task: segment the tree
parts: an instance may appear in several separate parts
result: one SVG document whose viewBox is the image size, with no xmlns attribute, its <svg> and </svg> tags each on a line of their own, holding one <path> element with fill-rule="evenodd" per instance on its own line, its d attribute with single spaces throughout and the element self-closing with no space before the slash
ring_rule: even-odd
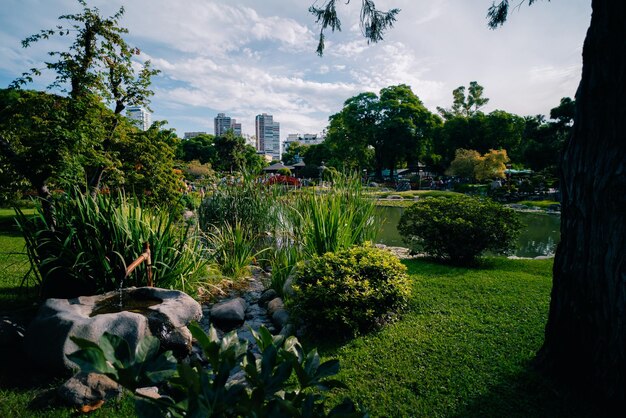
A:
<svg viewBox="0 0 626 418">
<path fill-rule="evenodd" d="M 160 128 L 163 123 L 154 123 L 147 131 L 135 130 L 122 142 L 116 144 L 116 152 L 120 154 L 122 175 L 120 184 L 114 184 L 118 186 L 122 186 L 129 191 L 134 191 L 138 198 L 153 206 L 174 206 L 180 198 L 184 187 L 182 171 L 176 169 L 174 163 L 174 156 L 179 140 L 172 130 L 164 130 Z"/>
<path fill-rule="evenodd" d="M 298 141 L 296 141 L 291 143 L 286 151 L 282 155 L 282 159 L 283 163 L 289 165 L 298 163 L 303 154 L 307 147 L 307 145 L 303 145 Z"/>
<path fill-rule="evenodd" d="M 620 1 L 592 0 L 593 13 L 583 48 L 583 63 L 582 78 L 576 94 L 573 133 L 565 147 L 561 168 L 561 241 L 557 248 L 553 272 L 553 287 L 544 344 L 537 357 L 539 367 L 568 383 L 613 400 L 624 401 L 626 396 L 626 269 L 624 258 L 626 251 L 626 177 L 623 172 L 626 159 L 626 125 L 622 122 L 626 111 L 626 82 L 624 75 L 626 68 L 626 4 Z M 502 1 L 489 9 L 490 25 L 495 28 L 506 20 L 509 5 L 508 1 Z"/>
<path fill-rule="evenodd" d="M 503 149 L 497 150 L 492 149 L 481 157 L 476 166 L 474 172 L 474 176 L 478 181 L 482 181 L 490 179 L 505 178 L 506 163 L 510 161 L 507 154 L 506 150 Z"/>
<path fill-rule="evenodd" d="M 383 34 L 387 29 L 392 27 L 397 15 L 400 11 L 399 9 L 391 9 L 385 13 L 376 9 L 374 2 L 371 0 L 361 0 L 360 24 L 362 33 L 368 41 L 374 43 L 383 40 Z M 320 31 L 317 52 L 320 56 L 323 55 L 325 44 L 325 37 L 324 32 L 329 26 L 332 32 L 341 30 L 341 23 L 336 11 L 336 0 L 325 0 L 321 7 L 315 7 L 315 3 L 308 9 L 316 18 L 316 23 L 320 24 Z M 346 0 L 347 5 L 351 0 Z"/>
<path fill-rule="evenodd" d="M 211 162 L 215 160 L 214 135 L 201 134 L 199 135 L 179 142 L 177 153 L 179 158 L 187 162 L 197 160 L 203 164 Z"/>
<path fill-rule="evenodd" d="M 325 141 L 331 149 L 334 157 L 340 164 L 359 171 L 363 168 L 369 168 L 374 158 L 381 172 L 383 160 L 380 147 L 375 158 L 378 138 L 377 133 L 380 120 L 379 98 L 374 92 L 361 93 L 346 100 L 342 110 L 329 118 L 329 124 Z"/>
<path fill-rule="evenodd" d="M 403 84 L 385 88 L 380 91 L 380 117 L 379 136 L 382 142 L 380 145 L 387 165 L 392 176 L 401 161 L 413 165 L 417 165 L 418 159 L 425 154 L 425 143 L 431 139 L 432 130 L 439 125 L 440 119 L 434 115 L 426 108 L 418 97 L 414 94 L 409 86 Z"/>
<path fill-rule="evenodd" d="M 457 149 L 455 153 L 455 157 L 446 173 L 446 174 L 470 179 L 474 178 L 475 169 L 481 159 L 481 155 L 477 151 L 468 149 Z"/>
<path fill-rule="evenodd" d="M 0 91 L 0 152 L 9 169 L 28 181 L 42 199 L 47 220 L 53 224 L 53 215 L 49 200 L 51 196 L 49 188 L 50 178 L 61 179 L 75 161 L 76 157 L 73 152 L 79 139 L 77 133 L 69 129 L 68 122 L 70 115 L 67 98 L 43 92 L 9 89 Z"/>
<path fill-rule="evenodd" d="M 93 105 L 98 106 L 102 100 L 113 108 L 113 117 L 93 118 L 81 125 L 90 127 L 90 146 L 84 148 L 91 151 L 92 158 L 86 159 L 84 167 L 88 186 L 95 191 L 99 188 L 106 170 L 117 164 L 111 150 L 115 141 L 122 111 L 129 105 L 149 106 L 149 97 L 154 93 L 149 89 L 150 79 L 159 72 L 152 69 L 149 61 L 144 62 L 137 74 L 132 58 L 141 51 L 126 43 L 122 36 L 129 31 L 119 26 L 119 21 L 124 13 L 123 7 L 110 17 L 102 17 L 97 8 L 88 8 L 85 0 L 77 0 L 84 7 L 80 14 L 63 15 L 58 19 L 70 22 L 69 26 L 58 25 L 57 28 L 44 30 L 25 39 L 21 44 L 26 48 L 37 42 L 48 39 L 53 36 L 67 36 L 75 33 L 75 39 L 68 51 L 53 51 L 48 54 L 59 59 L 56 61 L 44 63 L 45 68 L 56 73 L 55 80 L 50 87 L 69 91 L 70 121 L 76 128 L 85 120 L 85 116 L 91 114 Z M 17 88 L 33 80 L 33 77 L 41 74 L 42 69 L 33 68 L 12 83 L 12 87 Z"/>
<path fill-rule="evenodd" d="M 487 104 L 490 99 L 483 97 L 484 87 L 480 85 L 475 81 L 471 81 L 468 88 L 468 93 L 466 98 L 464 86 L 460 86 L 453 91 L 453 104 L 451 109 L 446 109 L 439 107 L 437 109 L 444 118 L 448 119 L 459 116 L 470 117 L 476 114 L 480 111 L 480 108 Z"/>
<path fill-rule="evenodd" d="M 550 110 L 550 121 L 546 121 L 543 115 L 525 118 L 525 126 L 520 150 L 520 158 L 514 158 L 535 171 L 543 171 L 557 178 L 563 151 L 568 140 L 571 135 L 574 112 L 575 101 L 567 97 L 561 99 L 560 105 Z"/>
<path fill-rule="evenodd" d="M 382 170 L 387 167 L 393 172 L 400 162 L 417 163 L 418 158 L 423 156 L 434 130 L 440 124 L 440 119 L 428 111 L 421 101 L 406 84 L 383 88 L 378 95 L 370 92 L 362 93 L 350 98 L 344 102 L 344 108 L 338 113 L 330 117 L 329 136 L 326 141 L 328 149 L 337 166 L 358 169 L 368 165 L 373 155 L 375 176 L 382 179 Z"/>
</svg>

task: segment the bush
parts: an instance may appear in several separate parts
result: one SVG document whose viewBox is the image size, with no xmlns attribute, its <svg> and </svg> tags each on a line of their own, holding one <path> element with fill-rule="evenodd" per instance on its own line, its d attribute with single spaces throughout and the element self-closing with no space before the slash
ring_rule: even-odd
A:
<svg viewBox="0 0 626 418">
<path fill-rule="evenodd" d="M 400 311 L 405 307 L 409 293 L 409 280 L 406 274 L 406 268 L 392 253 L 369 246 L 361 246 L 334 253 L 327 253 L 322 256 L 315 256 L 308 262 L 299 264 L 293 285 L 294 295 L 287 303 L 294 318 L 306 324 L 307 330 L 314 334 L 333 334 L 338 337 L 353 336 L 367 331 L 393 318 L 394 314 Z"/>
<path fill-rule="evenodd" d="M 447 260 L 456 264 L 470 264 L 486 250 L 502 254 L 507 253 L 513 245 L 521 229 L 521 224 L 517 215 L 513 210 L 491 201 L 461 195 L 447 198 L 430 198 L 421 200 L 405 210 L 399 222 L 398 229 L 404 240 L 414 252 L 424 252 L 437 258 Z"/>
</svg>

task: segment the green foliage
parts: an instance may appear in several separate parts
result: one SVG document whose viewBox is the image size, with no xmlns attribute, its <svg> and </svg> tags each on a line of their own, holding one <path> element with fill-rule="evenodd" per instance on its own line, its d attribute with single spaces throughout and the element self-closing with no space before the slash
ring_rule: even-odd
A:
<svg viewBox="0 0 626 418">
<path fill-rule="evenodd" d="M 200 135 L 187 139 L 181 140 L 178 147 L 177 156 L 182 160 L 187 162 L 197 160 L 202 164 L 210 163 L 215 160 L 214 135 L 201 134 Z"/>
<path fill-rule="evenodd" d="M 134 260 L 143 252 L 142 246 L 146 241 L 150 244 L 155 285 L 162 287 L 177 287 L 202 271 L 206 263 L 199 249 L 198 241 L 193 234 L 189 234 L 186 226 L 179 225 L 179 216 L 175 211 L 147 209 L 138 200 L 121 195 L 111 196 L 101 194 L 94 197 L 76 191 L 61 195 L 54 203 L 56 227 L 46 219 L 41 208 L 37 208 L 33 216 L 28 216 L 18 210 L 18 221 L 26 242 L 27 250 L 43 297 L 59 297 L 64 298 L 99 293 L 119 288 L 127 264 Z M 124 281 L 124 285 L 146 285 L 145 279 L 135 274 Z"/>
<path fill-rule="evenodd" d="M 298 163 L 298 157 L 303 158 L 305 150 L 310 146 L 304 145 L 297 141 L 290 143 L 290 144 L 286 151 L 282 155 L 282 160 L 285 164 L 290 165 Z"/>
<path fill-rule="evenodd" d="M 76 161 L 75 152 L 81 140 L 77 133 L 71 130 L 70 122 L 71 116 L 68 98 L 42 92 L 0 89 L 0 153 L 8 169 L 29 182 L 34 188 L 39 189 L 53 177 L 58 180 L 64 177 Z"/>
<path fill-rule="evenodd" d="M 474 179 L 474 175 L 475 169 L 481 158 L 480 153 L 474 150 L 462 149 L 457 149 L 455 152 L 455 157 L 446 173 L 448 175 L 452 175 L 470 179 Z"/>
<path fill-rule="evenodd" d="M 288 242 L 280 242 L 273 248 L 269 250 L 269 264 L 271 268 L 271 277 L 266 286 L 276 291 L 279 296 L 284 298 L 284 285 L 288 278 L 293 275 L 298 262 L 302 260 L 303 255 L 301 250 L 295 243 L 286 241 Z"/>
<path fill-rule="evenodd" d="M 297 245 L 301 246 L 307 255 L 321 255 L 327 252 L 333 252 L 348 248 L 374 239 L 378 229 L 374 213 L 375 207 L 374 201 L 368 198 L 362 188 L 359 178 L 357 174 L 350 176 L 338 175 L 334 178 L 332 187 L 326 190 L 312 191 L 298 194 L 287 209 L 285 215 L 288 226 Z"/>
<path fill-rule="evenodd" d="M 426 157 L 430 149 L 433 136 L 440 123 L 440 118 L 432 114 L 407 85 L 401 84 L 381 89 L 378 96 L 374 93 L 361 93 L 345 101 L 342 111 L 331 116 L 328 136 L 323 145 L 328 149 L 326 162 L 339 168 L 356 169 L 360 170 L 373 162 L 377 178 L 382 178 L 382 169 L 387 168 L 393 170 L 402 163 L 417 164 L 418 159 Z M 318 163 L 306 156 L 307 163 Z"/>
<path fill-rule="evenodd" d="M 336 252 L 329 252 L 321 256 L 316 256 L 299 266 L 293 283 L 294 295 L 289 301 L 288 305 L 293 316 L 306 325 L 308 331 L 314 334 L 327 336 L 332 335 L 340 337 L 351 336 L 371 330 L 382 323 L 391 319 L 406 306 L 410 286 L 405 267 L 394 254 L 367 245 Z"/>
<path fill-rule="evenodd" d="M 440 113 L 446 120 L 455 117 L 469 117 L 479 112 L 481 107 L 485 106 L 489 102 L 488 98 L 483 97 L 484 87 L 480 85 L 475 81 L 471 81 L 469 85 L 467 98 L 465 94 L 465 86 L 460 86 L 452 91 L 453 99 L 453 104 L 451 109 L 437 108 Z"/>
<path fill-rule="evenodd" d="M 363 35 L 368 41 L 374 43 L 383 40 L 383 35 L 387 29 L 391 28 L 396 19 L 396 15 L 401 11 L 398 9 L 391 9 L 386 12 L 379 11 L 372 0 L 362 0 L 360 19 L 360 27 Z M 318 55 L 322 56 L 325 46 L 325 37 L 324 32 L 329 26 L 332 32 L 341 30 L 341 22 L 337 15 L 336 8 L 336 0 L 326 0 L 319 8 L 314 5 L 309 8 L 309 12 L 315 16 L 317 22 L 320 26 L 319 42 L 317 48 Z"/>
<path fill-rule="evenodd" d="M 275 206 L 277 189 L 265 187 L 256 181 L 252 175 L 244 173 L 242 179 L 222 182 L 212 194 L 204 199 L 200 205 L 198 217 L 201 229 L 206 232 L 210 231 L 214 228 L 220 229 L 228 224 L 232 226 L 238 223 L 245 226 L 249 231 L 252 237 L 259 237 L 267 231 L 272 231 L 277 220 L 274 212 Z"/>
<path fill-rule="evenodd" d="M 220 228 L 213 228 L 213 230 L 205 234 L 206 241 L 209 251 L 210 256 L 214 260 L 222 275 L 235 279 L 239 279 L 250 274 L 250 266 L 254 259 L 259 254 L 255 249 L 257 242 L 257 237 L 252 236 L 250 230 L 244 225 L 237 220 L 233 225 L 226 223 Z"/>
<path fill-rule="evenodd" d="M 184 187 L 182 179 L 182 172 L 174 167 L 174 154 L 178 143 L 178 139 L 171 130 L 160 130 L 160 123 L 155 123 L 146 131 L 138 131 L 131 133 L 125 141 L 116 144 L 115 148 L 120 156 L 121 165 L 120 169 L 124 175 L 119 184 L 112 183 L 112 187 L 122 185 L 127 190 L 132 190 L 141 201 L 152 206 L 169 206 L 173 211 L 178 204 Z"/>
<path fill-rule="evenodd" d="M 141 341 L 135 353 L 131 352 L 124 340 L 106 333 L 97 344 L 86 340 L 74 339 L 80 349 L 68 357 L 81 366 L 82 370 L 104 373 L 128 389 L 134 390 L 144 385 L 159 384 L 167 391 L 157 400 L 136 395 L 136 411 L 139 417 L 171 416 L 216 417 L 246 416 L 273 417 L 301 416 L 306 417 L 362 417 L 367 415 L 347 399 L 327 413 L 324 392 L 332 388 L 344 388 L 344 385 L 330 378 L 339 372 L 339 363 L 333 359 L 323 363 L 315 349 L 306 354 L 296 337 L 273 336 L 263 327 L 258 332 L 252 331 L 260 351 L 259 359 L 249 349 L 247 342 L 240 341 L 234 331 L 226 335 L 220 340 L 212 326 L 207 336 L 197 324 L 191 324 L 190 329 L 201 348 L 210 368 L 196 360 L 175 363 L 170 352 L 158 354 L 159 343 L 156 338 L 150 337 Z M 227 380 L 240 368 L 245 372 L 245 382 Z"/>
<path fill-rule="evenodd" d="M 432 256 L 458 264 L 470 264 L 487 249 L 496 253 L 505 253 L 510 250 L 521 228 L 521 223 L 513 210 L 491 201 L 460 195 L 446 198 L 431 198 L 420 200 L 404 212 L 399 222 L 398 229 L 403 238 L 412 250 L 419 252 L 423 251 Z"/>
</svg>

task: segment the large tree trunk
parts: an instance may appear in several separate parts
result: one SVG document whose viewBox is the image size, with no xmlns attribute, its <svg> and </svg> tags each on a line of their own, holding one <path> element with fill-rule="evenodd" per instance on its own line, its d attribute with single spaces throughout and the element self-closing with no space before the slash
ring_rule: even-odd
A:
<svg viewBox="0 0 626 418">
<path fill-rule="evenodd" d="M 562 196 L 561 242 L 555 258 L 552 297 L 544 344 L 538 355 L 538 364 L 546 370 L 581 388 L 614 400 L 626 400 L 626 1 L 592 0 L 593 13 L 583 50 L 583 68 L 582 79 L 576 97 L 576 114 L 572 137 L 567 146 L 563 157 L 561 182 Z"/>
</svg>

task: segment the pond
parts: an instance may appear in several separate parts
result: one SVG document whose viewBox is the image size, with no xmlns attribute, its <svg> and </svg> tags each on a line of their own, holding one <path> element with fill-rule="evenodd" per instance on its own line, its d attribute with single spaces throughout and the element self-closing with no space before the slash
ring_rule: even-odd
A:
<svg viewBox="0 0 626 418">
<path fill-rule="evenodd" d="M 525 226 L 520 235 L 513 254 L 520 257 L 532 257 L 548 255 L 553 255 L 560 238 L 560 216 L 553 214 L 520 212 L 519 214 L 522 222 Z M 391 246 L 405 246 L 397 229 L 397 225 L 403 212 L 404 208 L 398 207 L 378 207 L 379 214 L 384 218 L 381 231 L 378 235 L 376 242 Z"/>
</svg>

